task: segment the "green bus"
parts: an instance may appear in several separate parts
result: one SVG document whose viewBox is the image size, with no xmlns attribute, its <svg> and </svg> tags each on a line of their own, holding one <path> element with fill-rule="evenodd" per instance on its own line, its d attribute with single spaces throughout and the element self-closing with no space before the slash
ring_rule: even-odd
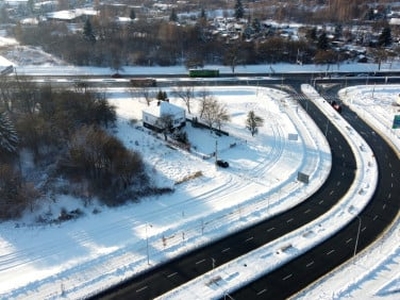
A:
<svg viewBox="0 0 400 300">
<path fill-rule="evenodd" d="M 192 77 L 218 77 L 219 75 L 219 70 L 215 69 L 190 69 L 189 72 L 189 76 Z"/>
</svg>

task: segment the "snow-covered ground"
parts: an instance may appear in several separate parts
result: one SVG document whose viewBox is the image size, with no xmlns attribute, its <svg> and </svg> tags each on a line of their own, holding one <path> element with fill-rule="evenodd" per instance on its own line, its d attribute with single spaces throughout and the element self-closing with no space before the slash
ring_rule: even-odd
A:
<svg viewBox="0 0 400 300">
<path fill-rule="evenodd" d="M 137 203 L 110 209 L 93 202 L 90 207 L 80 206 L 86 215 L 77 220 L 56 225 L 36 225 L 33 220 L 39 214 L 50 217 L 58 214 L 61 208 L 74 209 L 80 204 L 70 197 L 62 196 L 38 209 L 34 216 L 28 215 L 19 221 L 0 223 L 0 297 L 18 299 L 28 298 L 53 299 L 61 296 L 72 299 L 83 298 L 148 268 L 148 263 L 154 265 L 262 218 L 267 218 L 297 203 L 322 184 L 330 167 L 330 151 L 322 134 L 299 106 L 283 92 L 277 89 L 243 86 L 239 87 L 215 87 L 210 90 L 220 102 L 225 103 L 233 121 L 223 128 L 231 133 L 221 137 L 187 126 L 189 139 L 195 147 L 191 153 L 166 147 L 162 140 L 140 126 L 141 111 L 146 105 L 143 99 L 133 99 L 124 89 L 108 89 L 107 94 L 111 102 L 117 107 L 118 123 L 115 133 L 129 147 L 141 152 L 160 185 L 175 187 L 174 194 L 147 198 Z M 373 247 L 357 258 L 356 262 L 337 271 L 298 296 L 298 298 L 373 298 L 396 299 L 400 289 L 400 226 L 398 220 L 387 235 Z M 316 240 L 330 234 L 338 225 L 351 219 L 363 203 L 359 200 L 357 205 L 345 198 L 330 214 L 318 222 L 324 226 L 316 228 L 311 224 L 278 240 L 262 249 L 263 253 L 272 252 L 271 257 L 260 255 L 257 250 L 243 258 L 261 266 L 272 258 L 278 264 L 313 245 Z M 378 129 L 382 122 L 387 129 L 397 110 L 391 104 L 400 92 L 400 86 L 364 86 L 342 92 L 343 97 Z M 212 272 L 224 272 L 225 287 L 214 294 L 208 294 L 210 288 L 198 281 L 191 282 L 185 290 L 179 289 L 161 297 L 178 299 L 187 290 L 199 298 L 221 296 L 237 279 L 248 280 L 254 276 L 254 269 L 248 273 L 240 267 L 241 261 L 235 261 Z M 20 72 L 61 72 L 68 70 L 75 73 L 111 72 L 105 69 L 68 67 L 70 68 L 21 66 L 0 57 L 0 66 L 15 64 Z M 244 127 L 244 120 L 249 109 L 267 120 L 257 136 L 252 137 Z M 366 171 L 358 174 L 360 184 L 372 183 L 366 194 L 371 193 L 376 174 L 374 162 L 364 162 L 362 153 L 358 153 L 360 161 Z M 140 74 L 171 73 L 182 72 L 185 68 L 125 69 Z M 218 156 L 228 161 L 232 167 L 226 169 L 216 169 L 213 158 L 203 159 L 215 150 L 217 141 Z M 298 170 L 310 175 L 310 184 L 305 186 L 295 180 Z M 399 131 L 383 130 L 399 149 Z M 264 66 L 238 67 L 237 72 L 259 72 Z M 275 253 L 288 243 L 295 245 L 295 251 Z M 357 134 L 346 130 L 354 143 L 362 143 Z M 278 72 L 295 67 L 280 65 L 272 67 Z M 186 179 L 199 171 L 203 176 L 190 180 Z M 377 66 L 362 65 L 361 73 Z M 184 106 L 181 100 L 171 97 L 171 102 Z M 310 87 L 304 86 L 305 93 L 315 93 Z M 353 188 L 353 192 L 366 187 L 358 185 Z M 341 127 L 342 119 L 333 118 Z M 365 153 L 370 151 L 366 144 Z"/>
</svg>

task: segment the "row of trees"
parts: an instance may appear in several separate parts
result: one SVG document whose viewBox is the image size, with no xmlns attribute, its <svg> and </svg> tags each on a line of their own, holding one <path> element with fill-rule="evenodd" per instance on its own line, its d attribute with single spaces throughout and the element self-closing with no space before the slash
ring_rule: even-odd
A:
<svg viewBox="0 0 400 300">
<path fill-rule="evenodd" d="M 305 40 L 291 40 L 269 33 L 271 36 L 265 39 L 248 41 L 244 34 L 240 40 L 227 40 L 221 36 L 214 36 L 210 34 L 212 30 L 206 22 L 199 22 L 193 26 L 178 26 L 174 23 L 159 21 L 148 22 L 143 20 L 126 24 L 99 22 L 95 20 L 90 21 L 88 19 L 81 34 L 69 33 L 64 23 L 42 23 L 37 27 L 23 27 L 19 25 L 15 31 L 17 39 L 23 44 L 41 46 L 46 51 L 77 65 L 88 65 L 107 66 L 117 70 L 121 69 L 123 65 L 173 65 L 183 63 L 188 67 L 201 66 L 207 63 L 221 63 L 227 65 L 271 63 L 282 61 L 295 63 L 299 49 L 303 53 L 305 58 L 311 58 L 315 55 L 316 47 Z"/>
<path fill-rule="evenodd" d="M 205 20 L 200 20 L 194 25 L 178 26 L 174 23 L 162 21 L 154 21 L 150 23 L 145 20 L 140 20 L 126 24 L 87 19 L 82 33 L 70 33 L 65 24 L 46 22 L 34 27 L 17 26 L 15 30 L 16 36 L 21 43 L 43 47 L 45 51 L 53 54 L 75 65 L 92 65 L 110 67 L 115 70 L 121 70 L 124 65 L 168 65 L 185 64 L 188 68 L 210 64 L 223 64 L 231 67 L 234 73 L 236 65 L 247 64 L 270 64 L 281 62 L 296 63 L 301 52 L 302 63 L 326 63 L 319 57 L 326 56 L 325 52 L 330 52 L 334 58 L 335 63 L 351 58 L 346 52 L 333 47 L 327 31 L 317 31 L 315 27 L 306 27 L 301 29 L 304 33 L 304 38 L 292 40 L 282 36 L 278 30 L 261 30 L 260 22 L 253 22 L 249 28 L 243 31 L 238 39 L 232 39 L 219 35 L 211 35 L 212 29 Z M 381 35 L 385 40 L 374 45 L 369 43 L 368 46 L 385 48 L 391 44 L 391 27 L 382 22 Z M 339 31 L 343 35 L 337 38 L 344 40 L 356 41 L 354 35 L 348 31 Z"/>
<path fill-rule="evenodd" d="M 212 9 L 217 4 L 207 1 L 203 2 L 200 8 L 193 3 L 185 9 L 202 9 L 195 22 L 185 22 L 178 17 L 178 12 L 183 11 L 183 7 L 171 8 L 169 21 L 144 15 L 143 11 L 137 13 L 129 6 L 118 8 L 105 4 L 99 7 L 100 15 L 86 18 L 80 30 L 71 32 L 65 22 L 43 21 L 37 26 L 24 26 L 19 22 L 14 31 L 16 37 L 22 44 L 35 45 L 73 64 L 104 66 L 119 70 L 125 65 L 172 65 L 184 63 L 187 67 L 200 66 L 207 64 L 223 64 L 231 66 L 234 72 L 235 65 L 284 62 L 297 63 L 298 53 L 302 53 L 302 63 L 325 63 L 320 57 L 326 57 L 314 38 L 290 39 L 281 35 L 283 29 L 276 29 L 263 25 L 260 20 L 280 18 L 291 21 L 304 21 L 308 24 L 313 24 L 313 18 L 321 18 L 316 24 L 326 23 L 328 19 L 338 27 L 350 25 L 347 20 L 365 20 L 371 26 L 370 20 L 376 21 L 378 31 L 389 27 L 384 17 L 387 12 L 386 5 L 368 5 L 359 0 L 355 1 L 334 0 L 328 1 L 303 1 L 303 5 L 277 1 L 264 1 L 250 2 L 237 0 L 233 3 L 219 3 L 224 7 L 233 11 L 234 17 L 244 25 L 243 31 L 227 35 L 213 33 L 215 29 L 204 8 Z M 322 49 L 325 53 L 328 50 L 334 55 L 336 62 L 349 58 L 335 50 L 328 43 L 329 49 Z M 115 19 L 122 14 L 130 17 L 131 22 L 121 23 Z M 318 26 L 303 27 L 303 31 L 314 30 Z M 349 30 L 347 40 L 356 40 Z M 310 9 L 318 4 L 318 14 Z M 300 20 L 301 15 L 305 16 L 304 20 Z M 178 24 L 181 20 L 184 24 Z M 359 12 L 356 17 L 355 12 Z"/>
<path fill-rule="evenodd" d="M 74 90 L 55 89 L 50 85 L 35 85 L 29 79 L 4 76 L 0 79 L 0 218 L 4 219 L 16 217 L 25 209 L 32 206 L 41 196 L 59 192 L 60 187 L 54 184 L 57 178 L 64 178 L 67 192 L 79 197 L 88 197 L 95 196 L 109 205 L 116 205 L 130 199 L 134 199 L 143 192 L 149 192 L 148 179 L 146 175 L 144 164 L 140 155 L 125 148 L 123 144 L 108 132 L 116 120 L 116 113 L 114 107 L 110 105 L 104 94 L 78 88 Z M 26 171 L 22 158 L 22 153 L 30 153 L 34 167 Z"/>
</svg>

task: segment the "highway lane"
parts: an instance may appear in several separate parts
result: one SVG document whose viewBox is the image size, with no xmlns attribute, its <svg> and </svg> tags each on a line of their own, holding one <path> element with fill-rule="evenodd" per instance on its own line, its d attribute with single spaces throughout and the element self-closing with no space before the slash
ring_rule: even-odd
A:
<svg viewBox="0 0 400 300">
<path fill-rule="evenodd" d="M 235 299 L 286 299 L 307 286 L 331 270 L 338 266 L 375 241 L 390 224 L 396 216 L 399 210 L 399 199 L 394 196 L 400 194 L 400 182 L 399 177 L 400 163 L 394 150 L 377 134 L 352 112 L 345 108 L 342 115 L 367 142 L 374 152 L 378 163 L 380 176 L 377 189 L 371 201 L 359 216 L 358 216 L 342 230 L 334 236 L 291 262 L 230 295 Z M 330 97 L 338 101 L 335 97 L 331 93 Z"/>
<path fill-rule="evenodd" d="M 309 83 L 313 85 L 328 84 L 336 83 L 344 87 L 353 85 L 399 83 L 400 81 L 400 72 L 392 71 L 373 72 L 360 76 L 356 73 L 346 72 L 325 73 L 313 72 L 273 73 L 248 73 L 222 74 L 218 77 L 210 78 L 192 78 L 185 74 L 123 74 L 121 78 L 112 78 L 110 74 L 98 74 L 80 73 L 79 69 L 72 68 L 71 72 L 66 72 L 62 69 L 58 71 L 53 69 L 46 68 L 42 70 L 38 69 L 30 70 L 18 74 L 18 78 L 25 80 L 31 80 L 40 85 L 50 85 L 54 88 L 63 88 L 84 87 L 89 89 L 94 88 L 131 88 L 130 79 L 137 78 L 154 78 L 157 82 L 157 88 L 180 86 L 205 86 L 209 87 L 223 85 L 244 85 L 263 86 L 278 83 L 282 86 L 286 85 L 290 85 L 296 82 Z M 7 76 L 6 79 L 12 79 L 12 76 Z"/>
<path fill-rule="evenodd" d="M 164 293 L 216 267 L 265 244 L 309 222 L 329 210 L 345 193 L 354 179 L 355 173 L 355 163 L 354 156 L 348 144 L 334 126 L 328 126 L 328 134 L 332 140 L 332 170 L 327 180 L 315 194 L 301 204 L 286 212 L 269 220 L 230 236 L 198 250 L 173 260 L 161 266 L 155 268 L 124 283 L 93 298 L 100 299 L 120 299 L 124 298 L 141 299 L 151 299 Z M 329 123 L 327 119 L 323 114 L 318 121 L 323 126 Z M 309 106 L 310 113 L 317 114 L 316 107 Z"/>
</svg>

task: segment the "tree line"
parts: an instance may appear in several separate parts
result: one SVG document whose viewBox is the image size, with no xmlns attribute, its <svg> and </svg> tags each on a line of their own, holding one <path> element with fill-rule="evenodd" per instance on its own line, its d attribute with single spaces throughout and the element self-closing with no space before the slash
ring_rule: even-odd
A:
<svg viewBox="0 0 400 300">
<path fill-rule="evenodd" d="M 327 35 L 327 29 L 319 29 L 315 38 L 307 32 L 316 30 L 318 24 L 329 22 L 338 29 L 350 25 L 356 19 L 367 24 L 372 21 L 376 24 L 372 29 L 380 31 L 389 28 L 386 18 L 387 6 L 383 5 L 375 7 L 366 4 L 362 1 L 333 0 L 329 1 L 313 1 L 320 6 L 317 13 L 310 10 L 303 10 L 309 6 L 301 6 L 279 1 L 268 12 L 261 7 L 259 2 L 251 3 L 236 0 L 234 4 L 230 4 L 235 18 L 243 24 L 244 28 L 235 38 L 213 33 L 215 29 L 204 8 L 206 5 L 213 6 L 208 2 L 204 2 L 201 12 L 194 21 L 181 23 L 177 14 L 179 7 L 171 9 L 169 19 L 156 19 L 137 13 L 132 8 L 129 12 L 130 22 L 119 22 L 116 17 L 122 13 L 127 15 L 126 6 L 123 12 L 111 11 L 110 6 L 100 6 L 100 15 L 85 18 L 81 26 L 81 30 L 71 31 L 65 22 L 49 21 L 40 22 L 37 26 L 24 26 L 19 22 L 14 29 L 14 34 L 21 44 L 38 46 L 72 64 L 79 65 L 109 67 L 117 71 L 126 65 L 166 66 L 184 64 L 188 67 L 202 66 L 206 64 L 222 64 L 234 67 L 241 64 L 253 64 L 285 62 L 296 63 L 301 52 L 302 63 L 323 63 L 327 54 L 335 57 L 335 62 L 346 60 L 347 56 L 337 52 L 330 44 L 327 48 L 321 48 L 317 41 L 323 34 Z M 261 23 L 272 13 L 273 19 L 301 21 L 302 16 L 306 16 L 306 25 L 301 30 L 306 33 L 299 39 L 292 39 L 283 35 L 284 28 L 276 29 Z M 342 36 L 343 40 L 355 40 L 355 35 L 347 30 Z M 312 1 L 303 1 L 310 6 Z"/>
<path fill-rule="evenodd" d="M 126 148 L 120 140 L 113 136 L 110 132 L 116 121 L 115 108 L 109 104 L 104 94 L 78 88 L 74 89 L 56 89 L 49 85 L 38 85 L 27 79 L 2 76 L 0 82 L 0 219 L 7 219 L 17 217 L 26 209 L 32 209 L 36 204 L 52 195 L 63 193 L 69 194 L 88 201 L 94 196 L 107 205 L 118 205 L 130 199 L 134 200 L 144 193 L 151 193 L 155 191 L 150 185 L 141 155 Z M 30 161 L 31 166 L 24 165 L 26 160 Z"/>
<path fill-rule="evenodd" d="M 316 51 L 315 46 L 304 40 L 289 40 L 271 31 L 261 33 L 261 29 L 255 29 L 266 38 L 247 41 L 245 33 L 237 40 L 227 39 L 220 35 L 212 36 L 212 29 L 210 24 L 204 20 L 200 20 L 193 25 L 179 26 L 173 22 L 140 19 L 126 24 L 93 18 L 85 21 L 82 32 L 74 33 L 69 31 L 65 23 L 53 22 L 43 22 L 36 26 L 23 26 L 19 24 L 14 30 L 16 38 L 23 44 L 41 47 L 46 51 L 72 64 L 77 65 L 110 67 L 115 70 L 119 70 L 125 65 L 164 66 L 184 64 L 188 67 L 201 66 L 208 64 L 223 64 L 227 65 L 238 64 L 274 63 L 283 61 L 295 63 L 298 51 L 305 53 L 304 58 L 312 58 Z M 259 24 L 254 23 L 255 28 L 259 28 Z"/>
</svg>

